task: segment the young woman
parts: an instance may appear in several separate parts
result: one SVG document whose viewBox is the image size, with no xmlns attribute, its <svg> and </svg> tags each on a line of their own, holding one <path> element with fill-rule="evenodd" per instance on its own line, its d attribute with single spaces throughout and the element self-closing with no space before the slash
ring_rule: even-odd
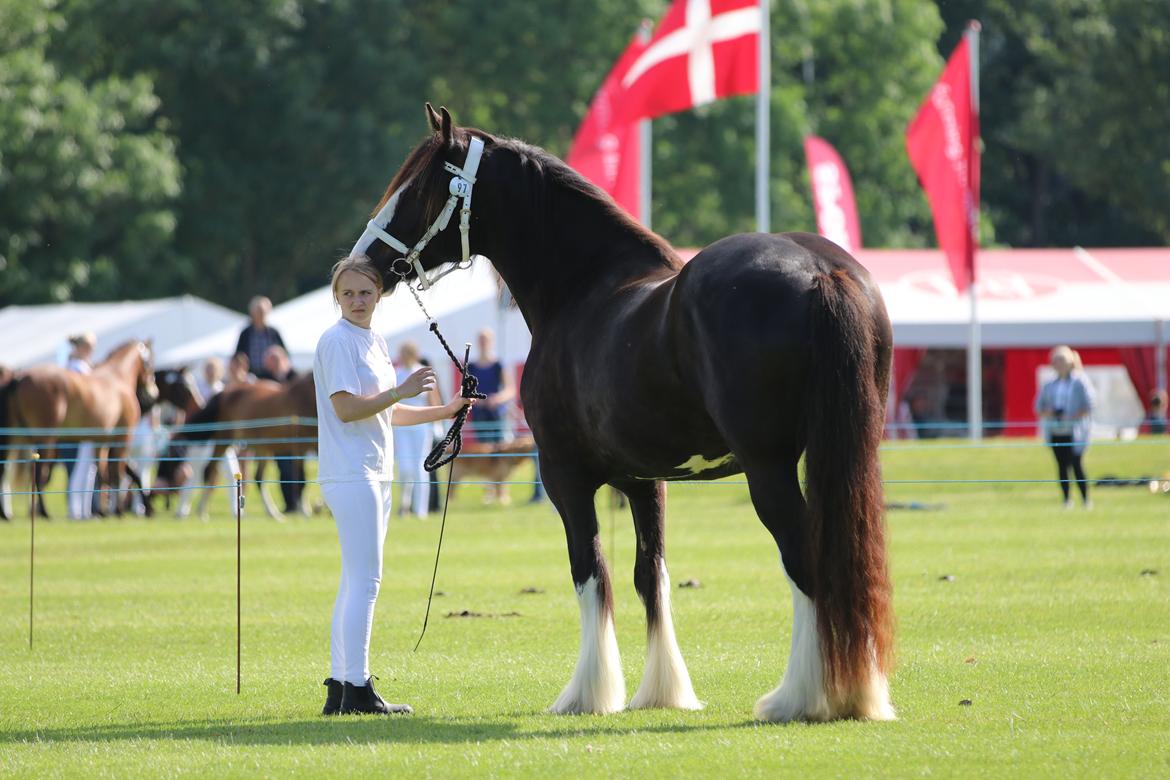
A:
<svg viewBox="0 0 1170 780">
<path fill-rule="evenodd" d="M 1070 476 L 1074 476 L 1085 508 L 1091 507 L 1088 491 L 1088 484 L 1081 460 L 1087 446 L 1090 432 L 1090 414 L 1095 403 L 1092 389 L 1079 370 L 1079 360 L 1075 352 L 1067 346 L 1057 346 L 1050 353 L 1051 364 L 1057 376 L 1041 388 L 1035 403 L 1035 409 L 1041 420 L 1042 428 L 1055 457 L 1065 508 L 1072 508 L 1073 504 L 1070 495 Z"/>
<path fill-rule="evenodd" d="M 453 416 L 469 401 L 458 396 L 443 406 L 396 406 L 397 401 L 429 392 L 436 386 L 434 369 L 425 368 L 414 372 L 398 385 L 385 341 L 371 329 L 372 316 L 382 294 L 382 277 L 365 257 L 350 257 L 337 262 L 332 273 L 332 290 L 343 317 L 323 334 L 317 346 L 313 368 L 318 419 L 319 478 L 324 499 L 333 514 L 339 534 L 342 561 L 340 585 L 333 613 L 331 636 L 331 677 L 325 680 L 328 692 L 323 714 L 370 713 L 411 713 L 409 705 L 387 703 L 374 691 L 368 660 L 374 608 L 381 581 L 384 542 L 390 510 L 393 448 L 390 425 L 418 425 Z"/>
</svg>

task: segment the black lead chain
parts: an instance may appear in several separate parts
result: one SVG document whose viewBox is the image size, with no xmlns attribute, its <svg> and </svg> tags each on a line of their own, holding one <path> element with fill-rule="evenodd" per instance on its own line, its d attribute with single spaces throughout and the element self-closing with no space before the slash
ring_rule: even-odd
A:
<svg viewBox="0 0 1170 780">
<path fill-rule="evenodd" d="M 454 422 L 444 438 L 432 450 L 424 462 L 424 468 L 429 472 L 433 472 L 456 458 L 460 454 L 462 443 L 461 430 L 469 412 L 470 406 L 463 406 L 456 416 Z M 436 322 L 432 320 L 429 327 L 439 340 L 447 353 L 462 375 L 461 386 L 461 397 L 466 398 L 483 399 L 487 396 L 477 390 L 479 380 L 468 371 L 470 344 L 466 344 L 464 360 L 461 364 L 439 331 Z M 443 505 L 443 510 L 439 537 L 423 626 L 413 651 L 417 652 L 428 627 L 444 533 L 450 498 L 453 470 L 448 475 L 446 495 Z"/>
<path fill-rule="evenodd" d="M 436 444 L 424 461 L 424 469 L 428 472 L 433 472 L 455 459 L 460 454 L 462 446 L 462 429 L 470 411 L 470 406 L 464 406 L 458 412 L 451 427 L 441 441 Z M 471 399 L 486 399 L 487 395 L 478 391 L 478 380 L 469 370 L 469 361 L 470 345 L 466 345 L 464 360 L 460 362 L 438 329 L 437 322 L 431 321 L 429 328 L 436 336 L 461 375 L 461 397 Z"/>
</svg>

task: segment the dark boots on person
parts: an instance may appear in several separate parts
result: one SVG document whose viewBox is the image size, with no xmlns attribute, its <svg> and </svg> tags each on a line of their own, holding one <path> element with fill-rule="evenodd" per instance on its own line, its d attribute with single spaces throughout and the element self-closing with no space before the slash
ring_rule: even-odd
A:
<svg viewBox="0 0 1170 780">
<path fill-rule="evenodd" d="M 413 710 L 409 705 L 388 703 L 374 690 L 373 683 L 374 677 L 369 677 L 365 686 L 356 686 L 348 682 L 344 682 L 339 714 L 412 714 Z"/>
<path fill-rule="evenodd" d="M 322 711 L 322 715 L 328 716 L 340 713 L 343 695 L 343 683 L 333 678 L 327 678 L 322 684 L 327 687 L 327 696 L 325 704 Z"/>
</svg>

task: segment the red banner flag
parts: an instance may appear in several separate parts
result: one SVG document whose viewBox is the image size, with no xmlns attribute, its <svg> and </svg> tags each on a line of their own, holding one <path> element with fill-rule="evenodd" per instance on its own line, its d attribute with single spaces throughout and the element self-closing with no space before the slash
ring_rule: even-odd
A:
<svg viewBox="0 0 1170 780">
<path fill-rule="evenodd" d="M 929 199 L 939 244 L 946 254 L 958 291 L 963 292 L 974 280 L 974 258 L 977 245 L 977 223 L 980 193 L 979 170 L 979 119 L 972 102 L 970 44 L 964 37 L 952 54 L 942 75 L 927 97 L 907 131 L 906 144 L 910 160 Z"/>
<path fill-rule="evenodd" d="M 566 159 L 567 163 L 592 182 L 608 193 L 629 213 L 636 219 L 643 220 L 640 210 L 640 153 L 637 122 L 616 123 L 614 110 L 625 95 L 620 82 L 646 45 L 635 37 L 609 74 L 591 103 L 587 114 L 578 130 Z"/>
<path fill-rule="evenodd" d="M 758 89 L 758 39 L 762 22 L 759 0 L 675 0 L 641 54 L 631 65 L 620 82 L 625 94 L 617 111 L 617 122 L 650 119 L 735 95 L 756 93 Z"/>
<path fill-rule="evenodd" d="M 851 180 L 847 168 L 834 148 L 827 141 L 815 136 L 807 136 L 804 145 L 812 188 L 819 233 L 852 254 L 862 246 L 860 227 Z"/>
</svg>

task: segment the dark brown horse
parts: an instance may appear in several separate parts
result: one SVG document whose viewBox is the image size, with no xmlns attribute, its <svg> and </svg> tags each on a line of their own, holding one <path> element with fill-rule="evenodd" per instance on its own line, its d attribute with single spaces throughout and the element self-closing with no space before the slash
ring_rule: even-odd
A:
<svg viewBox="0 0 1170 780">
<path fill-rule="evenodd" d="M 1 443 L 8 452 L 10 442 L 18 450 L 36 447 L 42 459 L 36 474 L 39 491 L 51 477 L 59 443 L 90 441 L 96 445 L 99 482 L 117 494 L 126 475 L 141 485 L 138 475 L 130 473 L 125 459 L 133 428 L 141 418 L 141 409 L 154 403 L 157 395 L 153 372 L 151 342 L 131 341 L 116 348 L 88 374 L 81 374 L 56 366 L 38 366 L 17 373 L 0 395 L 3 421 L 0 425 L 28 429 L 25 433 L 4 435 Z M 125 499 L 119 495 L 114 502 L 115 512 L 125 511 Z M 38 514 L 47 517 L 43 500 L 38 502 Z"/>
<path fill-rule="evenodd" d="M 204 485 L 217 485 L 218 464 L 229 446 L 246 447 L 248 459 L 256 464 L 252 478 L 259 483 L 261 497 L 268 514 L 276 520 L 283 517 L 264 488 L 263 477 L 268 461 L 273 458 L 299 458 L 316 449 L 316 426 L 289 422 L 289 418 L 316 418 L 313 376 L 307 372 L 286 385 L 266 380 L 232 386 L 212 397 L 204 408 L 188 417 L 185 429 L 175 436 L 160 462 L 157 476 L 160 484 L 175 487 L 185 485 L 190 476 L 182 466 L 184 454 L 192 443 L 212 442 L 213 449 L 203 475 Z M 293 484 L 285 495 L 289 504 L 300 504 L 304 485 Z M 198 514 L 206 517 L 209 487 L 200 499 Z M 257 421 L 282 421 L 271 425 L 256 425 Z"/>
<path fill-rule="evenodd" d="M 551 708 L 557 713 L 610 712 L 627 706 L 613 623 L 611 585 L 599 538 L 593 494 L 607 482 L 629 496 L 638 543 L 633 581 L 648 613 L 648 655 L 643 680 L 629 707 L 699 708 L 670 618 L 664 535 L 666 480 L 709 479 L 744 473 L 756 512 L 778 547 L 795 603 L 792 652 L 782 683 L 756 703 L 756 717 L 773 721 L 894 717 L 887 692 L 893 632 L 878 451 L 891 354 L 892 330 L 877 287 L 861 264 L 828 240 L 806 233 L 736 235 L 710 245 L 685 266 L 667 243 L 629 218 L 604 194 L 552 155 L 526 143 L 454 126 L 445 109 L 440 116 L 427 106 L 433 132 L 413 151 L 393 180 L 355 251 L 368 254 L 392 285 L 468 255 L 467 234 L 448 223 L 452 196 L 467 210 L 474 189 L 469 251 L 488 257 L 510 289 L 533 335 L 520 395 L 540 452 L 541 477 L 564 525 L 581 614 L 582 644 L 575 674 Z M 797 462 L 806 457 L 807 487 L 802 493 Z"/>
</svg>

